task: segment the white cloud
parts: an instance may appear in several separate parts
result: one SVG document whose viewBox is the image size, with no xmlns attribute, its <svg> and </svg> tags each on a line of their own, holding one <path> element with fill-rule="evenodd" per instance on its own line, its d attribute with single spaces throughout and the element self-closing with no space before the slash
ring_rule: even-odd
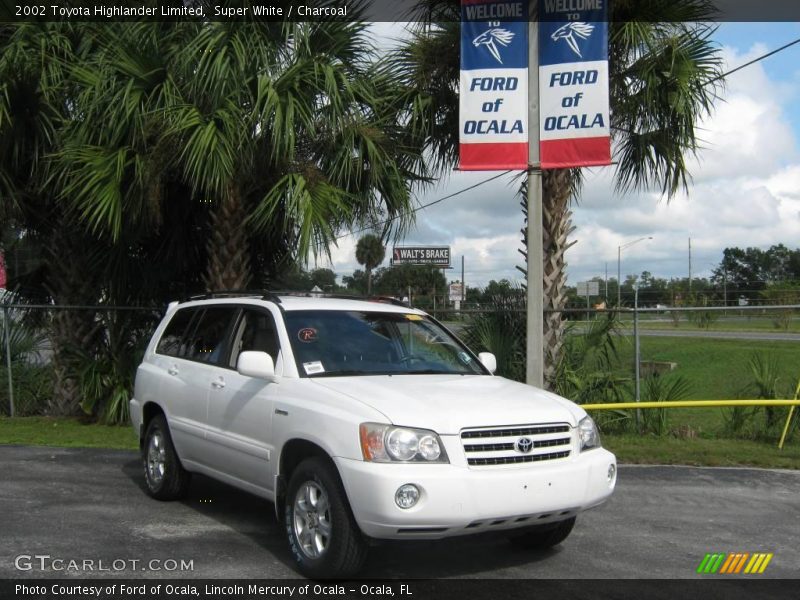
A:
<svg viewBox="0 0 800 600">
<path fill-rule="evenodd" d="M 579 202 L 573 207 L 576 243 L 567 253 L 569 283 L 604 274 L 607 263 L 610 276 L 616 277 L 617 246 L 642 237 L 654 237 L 622 251 L 622 275 L 647 270 L 660 277 L 684 277 L 688 272 L 688 238 L 692 238 L 692 268 L 694 275 L 707 275 L 719 261 L 725 246 L 767 246 L 781 242 L 792 247 L 800 246 L 800 155 L 791 119 L 795 115 L 800 79 L 791 72 L 781 82 L 769 77 L 759 62 L 730 76 L 712 117 L 702 123 L 704 147 L 696 161 L 689 161 L 694 178 L 688 194 L 680 194 L 667 204 L 657 191 L 621 195 L 613 190 L 613 167 L 586 170 L 586 182 Z M 465 255 L 467 284 L 484 286 L 490 279 L 521 279 L 515 267 L 523 262 L 518 252 L 523 218 L 516 193 L 519 185 L 510 175 L 499 180 L 476 188 L 417 213 L 417 227 L 402 241 L 407 244 L 451 245 L 454 267 L 448 274 L 450 279 L 460 279 L 460 255 Z M 484 180 L 496 174 L 453 172 L 448 179 L 419 197 L 421 205 Z M 342 276 L 359 267 L 354 258 L 355 238 L 344 238 L 333 252 L 333 267 Z M 743 52 L 728 47 L 722 52 L 728 67 L 742 64 L 769 50 L 765 44 L 756 44 Z"/>
</svg>

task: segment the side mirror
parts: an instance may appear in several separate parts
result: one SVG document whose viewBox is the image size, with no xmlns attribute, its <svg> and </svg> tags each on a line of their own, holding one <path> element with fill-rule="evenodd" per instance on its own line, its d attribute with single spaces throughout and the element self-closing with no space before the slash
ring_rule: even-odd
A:
<svg viewBox="0 0 800 600">
<path fill-rule="evenodd" d="M 237 371 L 243 375 L 263 379 L 269 381 L 273 381 L 276 379 L 274 362 L 272 358 L 268 353 L 261 351 L 245 351 L 240 353 L 237 362 Z"/>
<path fill-rule="evenodd" d="M 496 358 L 494 354 L 489 352 L 481 352 L 478 356 L 481 363 L 493 374 L 497 371 L 497 362 Z"/>
</svg>

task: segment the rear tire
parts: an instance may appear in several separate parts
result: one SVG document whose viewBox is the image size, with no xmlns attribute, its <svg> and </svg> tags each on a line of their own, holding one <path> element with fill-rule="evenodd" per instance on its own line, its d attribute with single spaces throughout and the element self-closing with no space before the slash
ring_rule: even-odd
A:
<svg viewBox="0 0 800 600">
<path fill-rule="evenodd" d="M 540 550 L 549 548 L 559 544 L 565 540 L 571 532 L 576 522 L 576 517 L 559 522 L 550 527 L 545 526 L 519 534 L 513 535 L 509 538 L 512 544 L 523 549 L 536 550 Z"/>
<path fill-rule="evenodd" d="M 184 469 L 174 448 L 168 426 L 164 415 L 157 415 L 149 422 L 142 447 L 142 459 L 147 491 L 150 496 L 156 499 L 166 501 L 177 500 L 186 496 L 191 478 L 191 474 Z"/>
<path fill-rule="evenodd" d="M 305 460 L 296 467 L 290 479 L 285 500 L 285 526 L 291 551 L 299 571 L 305 576 L 316 579 L 341 578 L 353 575 L 361 568 L 367 556 L 367 545 L 350 509 L 343 486 L 338 474 L 330 461 L 320 457 L 314 457 Z"/>
</svg>

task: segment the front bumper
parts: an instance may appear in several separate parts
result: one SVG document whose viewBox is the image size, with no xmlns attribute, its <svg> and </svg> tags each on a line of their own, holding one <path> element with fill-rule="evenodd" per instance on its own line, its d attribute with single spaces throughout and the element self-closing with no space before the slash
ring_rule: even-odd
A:
<svg viewBox="0 0 800 600">
<path fill-rule="evenodd" d="M 609 467 L 616 464 L 615 456 L 601 447 L 567 459 L 522 466 L 516 465 L 474 468 L 450 464 L 382 464 L 342 458 L 335 459 L 357 523 L 366 535 L 380 539 L 432 539 L 497 530 L 520 528 L 567 519 L 582 511 L 602 503 L 612 494 L 616 481 L 616 474 L 609 480 Z M 421 490 L 420 500 L 412 509 L 400 509 L 393 498 L 399 486 L 411 483 Z"/>
</svg>

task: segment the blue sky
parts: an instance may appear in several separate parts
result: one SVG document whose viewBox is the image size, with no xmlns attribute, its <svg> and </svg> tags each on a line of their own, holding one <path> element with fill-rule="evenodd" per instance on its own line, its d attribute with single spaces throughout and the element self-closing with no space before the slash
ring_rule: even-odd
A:
<svg viewBox="0 0 800 600">
<path fill-rule="evenodd" d="M 688 193 L 666 203 L 656 191 L 621 196 L 614 192 L 611 167 L 588 170 L 583 194 L 573 209 L 573 222 L 576 228 L 570 239 L 578 241 L 567 254 L 569 284 L 603 274 L 607 263 L 610 277 L 616 275 L 618 246 L 643 236 L 654 237 L 623 251 L 622 274 L 648 272 L 660 277 L 685 277 L 688 272 L 688 237 L 692 237 L 694 276 L 708 275 L 726 246 L 767 246 L 777 243 L 800 247 L 800 48 L 799 44 L 731 76 L 711 119 L 701 125 L 706 146 L 692 166 L 694 181 Z M 451 245 L 454 261 L 465 255 L 467 285 L 485 285 L 491 279 L 519 280 L 519 229 L 524 225 L 515 193 L 518 185 L 508 176 L 419 212 L 416 227 L 405 239 L 406 244 Z M 722 46 L 727 70 L 800 37 L 800 23 L 723 23 L 712 38 Z M 428 202 L 495 175 L 494 173 L 453 173 L 419 198 L 420 203 Z M 333 252 L 333 268 L 342 276 L 359 267 L 354 259 L 355 237 L 345 238 Z M 461 276 L 451 271 L 453 280 Z"/>
</svg>

